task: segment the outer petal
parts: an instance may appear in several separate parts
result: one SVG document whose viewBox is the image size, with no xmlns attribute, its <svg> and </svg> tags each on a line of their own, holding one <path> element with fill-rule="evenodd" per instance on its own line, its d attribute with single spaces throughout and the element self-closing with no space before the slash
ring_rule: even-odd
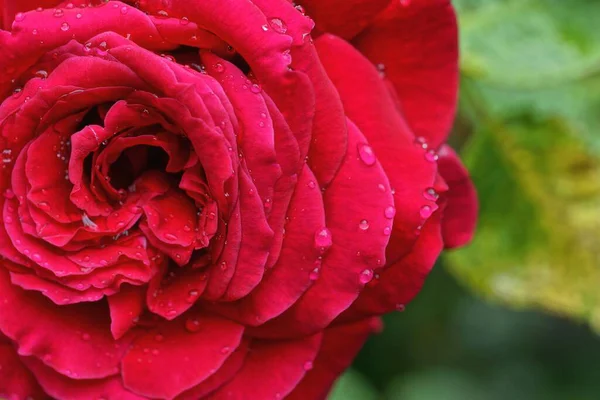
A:
<svg viewBox="0 0 600 400">
<path fill-rule="evenodd" d="M 214 400 L 226 399 L 231 400 L 244 400 L 250 397 L 254 400 L 264 400 L 279 399 L 284 397 L 293 390 L 305 374 L 308 366 L 312 364 L 317 354 L 321 342 L 322 334 L 319 334 L 297 340 L 283 341 L 253 341 L 249 352 L 242 369 L 233 380 L 214 393 L 209 399 Z"/>
<path fill-rule="evenodd" d="M 44 394 L 31 373 L 22 362 L 16 350 L 11 342 L 0 334 L 0 397 L 9 400 L 18 400 L 28 398 L 41 399 Z"/>
<path fill-rule="evenodd" d="M 455 114 L 458 89 L 458 45 L 456 16 L 449 0 L 413 0 L 409 2 L 392 1 L 390 7 L 380 14 L 376 21 L 353 41 L 356 47 L 375 64 L 384 65 L 386 75 L 397 91 L 403 113 L 409 125 L 416 135 L 426 138 L 435 149 L 444 142 L 450 130 Z"/>
<path fill-rule="evenodd" d="M 316 28 L 318 32 L 328 32 L 342 37 L 349 40 L 357 34 L 372 22 L 375 18 L 390 2 L 390 0 L 331 0 L 327 1 L 317 0 L 301 0 L 298 3 L 305 7 L 307 15 L 314 19 L 316 23 Z"/>
<path fill-rule="evenodd" d="M 324 399 L 335 381 L 346 368 L 350 365 L 370 334 L 381 328 L 381 321 L 377 318 L 371 318 L 354 323 L 336 326 L 325 330 L 320 351 L 316 359 L 312 365 L 306 365 L 313 367 L 300 383 L 286 399 L 291 400 L 300 400 L 309 399 L 313 400 Z"/>
<path fill-rule="evenodd" d="M 62 1 L 60 0 L 2 0 L 0 3 L 0 17 L 4 17 L 0 22 L 0 29 L 10 30 L 13 19 L 14 21 L 14 16 L 19 12 L 24 12 L 36 9 L 38 7 L 47 8 L 54 7 Z"/>
<path fill-rule="evenodd" d="M 287 311 L 280 316 L 255 329 L 253 333 L 266 337 L 296 336 L 317 332 L 325 328 L 338 315 L 353 303 L 366 283 L 373 277 L 373 270 L 385 264 L 385 249 L 388 243 L 391 230 L 391 220 L 385 216 L 385 209 L 394 205 L 388 182 L 381 166 L 375 158 L 361 158 L 360 152 L 368 148 L 368 143 L 357 128 L 349 121 L 349 150 L 338 174 L 324 194 L 326 224 L 331 234 L 332 242 L 331 248 L 324 254 L 322 267 L 318 270 L 319 276 L 314 285 Z"/>
<path fill-rule="evenodd" d="M 172 398 L 196 386 L 216 372 L 239 345 L 244 330 L 242 326 L 221 318 L 191 314 L 188 318 L 197 318 L 197 321 L 192 321 L 193 329 L 183 319 L 177 323 L 173 321 L 165 323 L 155 331 L 151 331 L 138 337 L 122 361 L 122 375 L 125 387 L 137 394 L 154 398 Z"/>
<path fill-rule="evenodd" d="M 339 317 L 339 321 L 355 320 L 369 316 L 380 315 L 395 310 L 401 309 L 417 295 L 421 289 L 427 276 L 430 272 L 443 248 L 440 219 L 443 210 L 439 210 L 430 218 L 423 228 L 419 239 L 410 254 L 381 272 L 379 279 L 373 281 L 362 293 L 355 303 L 343 314 Z"/>
<path fill-rule="evenodd" d="M 109 322 L 103 316 L 106 310 L 100 304 L 94 305 L 89 304 L 57 307 L 40 294 L 25 291 L 12 285 L 7 272 L 0 268 L 0 331 L 17 343 L 19 355 L 34 356 L 40 359 L 46 364 L 63 375 L 79 379 L 93 379 L 102 378 L 118 373 L 119 361 L 127 346 L 130 339 L 125 339 L 115 342 L 110 334 Z"/>
<path fill-rule="evenodd" d="M 120 377 L 116 376 L 104 379 L 96 380 L 73 380 L 55 372 L 36 359 L 28 358 L 24 361 L 46 393 L 54 398 L 64 400 L 112 399 L 127 400 L 144 400 L 145 398 L 134 394 L 128 391 L 124 388 Z"/>
<path fill-rule="evenodd" d="M 434 211 L 437 207 L 435 201 L 428 200 L 424 195 L 427 189 L 434 186 L 437 169 L 434 153 L 429 153 L 419 143 L 415 143 L 415 137 L 397 109 L 388 91 L 374 66 L 346 42 L 332 35 L 324 35 L 317 40 L 317 47 L 324 65 L 339 92 L 347 114 L 363 133 L 373 148 L 387 175 L 394 193 L 395 213 L 393 230 L 387 252 L 387 263 L 393 263 L 409 252 L 417 238 L 416 231 L 424 222 L 421 211 L 425 206 Z M 352 65 L 351 70 L 346 67 Z"/>
<path fill-rule="evenodd" d="M 439 153 L 440 157 L 439 164 L 440 173 L 449 187 L 449 191 L 444 194 L 446 201 L 446 205 L 442 222 L 442 233 L 444 240 L 445 248 L 452 248 L 459 247 L 469 242 L 472 238 L 476 227 L 478 211 L 478 202 L 475 188 L 466 169 L 462 164 L 456 153 L 449 146 L 443 145 Z"/>
</svg>

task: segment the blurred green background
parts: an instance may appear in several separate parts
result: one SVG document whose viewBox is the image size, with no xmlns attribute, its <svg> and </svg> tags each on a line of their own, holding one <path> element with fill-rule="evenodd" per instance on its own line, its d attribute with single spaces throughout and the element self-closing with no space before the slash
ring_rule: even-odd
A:
<svg viewBox="0 0 600 400">
<path fill-rule="evenodd" d="M 451 142 L 460 151 L 478 189 L 482 210 L 476 240 L 467 248 L 444 255 L 434 270 L 421 293 L 404 312 L 386 316 L 384 333 L 371 338 L 348 373 L 340 379 L 330 398 L 336 400 L 494 400 L 499 399 L 600 400 L 600 185 L 600 0 L 455 0 L 460 26 L 462 80 L 459 113 Z"/>
</svg>

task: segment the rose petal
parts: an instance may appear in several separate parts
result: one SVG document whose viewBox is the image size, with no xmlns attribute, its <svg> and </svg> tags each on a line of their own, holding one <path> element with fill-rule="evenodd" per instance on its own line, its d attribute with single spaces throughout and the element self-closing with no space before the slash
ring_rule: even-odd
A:
<svg viewBox="0 0 600 400">
<path fill-rule="evenodd" d="M 436 148 L 445 141 L 453 122 L 456 108 L 458 88 L 458 39 L 456 17 L 450 0 L 413 0 L 404 5 L 399 1 L 392 1 L 390 6 L 380 14 L 376 21 L 353 41 L 357 49 L 375 64 L 382 64 L 385 69 L 385 74 L 397 91 L 403 114 L 408 124 L 417 136 L 425 137 L 430 143 L 431 147 Z"/>
<path fill-rule="evenodd" d="M 264 341 L 256 340 L 252 341 L 247 357 L 242 368 L 231 381 L 212 394 L 209 398 L 213 400 L 227 399 L 236 400 L 243 400 L 248 398 L 248 390 L 252 387 L 252 398 L 258 400 L 277 399 L 286 397 L 294 388 L 306 373 L 305 365 L 312 362 L 317 355 L 323 334 L 319 334 L 295 340 L 281 341 Z M 255 382 L 260 382 L 259 386 Z"/>
<path fill-rule="evenodd" d="M 314 362 L 306 366 L 311 368 L 300 383 L 286 399 L 294 400 L 313 399 L 324 399 L 335 381 L 352 362 L 370 334 L 381 328 L 381 321 L 377 318 L 372 318 L 349 324 L 335 326 L 325 330 L 320 350 Z"/>
<path fill-rule="evenodd" d="M 16 400 L 28 398 L 42 398 L 44 394 L 35 379 L 31 373 L 22 362 L 11 342 L 0 333 L 0 369 L 2 376 L 0 380 L 0 396 L 9 400 Z"/>
<path fill-rule="evenodd" d="M 91 380 L 71 379 L 52 370 L 36 359 L 29 357 L 24 361 L 28 368 L 35 376 L 37 380 L 47 394 L 53 398 L 74 400 L 103 399 L 144 400 L 145 397 L 138 396 L 124 388 L 120 377 L 116 376 L 103 379 Z"/>
<path fill-rule="evenodd" d="M 424 197 L 425 191 L 434 184 L 437 168 L 434 158 L 426 160 L 427 152 L 419 143 L 415 144 L 414 136 L 396 108 L 387 90 L 374 66 L 354 48 L 344 41 L 330 35 L 324 35 L 317 40 L 317 46 L 324 65 L 339 92 L 347 114 L 364 134 L 389 177 L 391 187 L 394 191 L 395 214 L 392 234 L 387 253 L 388 262 L 393 263 L 409 252 L 417 238 L 416 229 L 425 222 L 420 210 L 426 206 L 433 210 L 438 207 L 435 202 Z M 346 65 L 352 65 L 353 69 L 348 69 Z"/>
<path fill-rule="evenodd" d="M 439 154 L 441 159 L 438 162 L 441 175 L 449 186 L 449 190 L 443 195 L 446 200 L 446 204 L 442 221 L 442 233 L 444 240 L 445 248 L 454 248 L 462 246 L 468 243 L 473 237 L 477 222 L 478 208 L 477 194 L 468 172 L 461 162 L 456 153 L 449 146 L 445 145 L 441 147 Z"/>
<path fill-rule="evenodd" d="M 164 323 L 155 331 L 151 331 L 139 336 L 122 360 L 122 375 L 124 384 L 127 389 L 139 395 L 155 398 L 172 398 L 194 387 L 217 371 L 239 345 L 244 331 L 242 326 L 221 318 L 195 314 L 190 314 L 188 318 L 198 318 L 192 331 L 185 330 L 186 321 Z"/>
<path fill-rule="evenodd" d="M 19 354 L 25 356 L 34 356 L 56 371 L 67 377 L 82 379 L 99 379 L 115 374 L 119 371 L 119 362 L 131 339 L 124 338 L 115 342 L 110 334 L 109 321 L 103 317 L 106 313 L 99 303 L 58 307 L 39 294 L 24 291 L 12 285 L 7 272 L 2 269 L 0 275 L 0 330 L 17 344 Z"/>
<path fill-rule="evenodd" d="M 378 190 L 378 184 L 387 188 L 389 184 L 381 166 L 375 158 L 364 161 L 359 154 L 360 149 L 368 144 L 362 133 L 349 121 L 349 148 L 353 150 L 348 153 L 340 170 L 331 185 L 324 193 L 326 224 L 332 238 L 332 246 L 324 255 L 319 277 L 311 288 L 284 314 L 251 331 L 256 334 L 266 337 L 295 336 L 316 332 L 324 328 L 356 299 L 365 284 L 369 282 L 373 276 L 373 270 L 385 265 L 385 252 L 391 228 L 391 220 L 385 217 L 385 209 L 394 204 L 390 190 L 382 191 Z M 344 207 L 338 207 L 342 202 L 346 202 Z"/>
</svg>

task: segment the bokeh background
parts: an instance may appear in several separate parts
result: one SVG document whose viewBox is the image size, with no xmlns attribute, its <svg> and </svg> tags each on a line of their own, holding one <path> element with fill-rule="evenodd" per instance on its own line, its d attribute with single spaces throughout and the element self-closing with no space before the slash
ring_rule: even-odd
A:
<svg viewBox="0 0 600 400">
<path fill-rule="evenodd" d="M 403 312 L 385 316 L 385 331 L 369 340 L 350 371 L 341 378 L 329 399 L 335 400 L 524 400 L 600 400 L 600 0 L 454 0 L 460 27 L 462 80 L 459 113 L 451 142 L 460 151 L 479 190 L 481 213 L 477 237 L 469 248 L 446 254 L 434 269 L 421 294 Z"/>
</svg>

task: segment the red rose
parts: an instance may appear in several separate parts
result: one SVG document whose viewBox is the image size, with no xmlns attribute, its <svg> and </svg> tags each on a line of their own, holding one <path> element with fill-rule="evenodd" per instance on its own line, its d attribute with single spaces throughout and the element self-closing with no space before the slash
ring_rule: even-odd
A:
<svg viewBox="0 0 600 400">
<path fill-rule="evenodd" d="M 0 181 L 3 227 L 0 231 L 0 395 L 10 398 L 105 399 L 320 399 L 378 325 L 378 315 L 403 307 L 418 291 L 443 247 L 459 246 L 470 239 L 476 212 L 474 190 L 455 154 L 444 143 L 453 118 L 457 88 L 457 49 L 455 16 L 448 0 L 306 0 L 298 7 L 284 0 L 152 0 L 57 4 L 54 0 L 5 0 L 0 4 L 0 150 L 2 154 Z"/>
</svg>

